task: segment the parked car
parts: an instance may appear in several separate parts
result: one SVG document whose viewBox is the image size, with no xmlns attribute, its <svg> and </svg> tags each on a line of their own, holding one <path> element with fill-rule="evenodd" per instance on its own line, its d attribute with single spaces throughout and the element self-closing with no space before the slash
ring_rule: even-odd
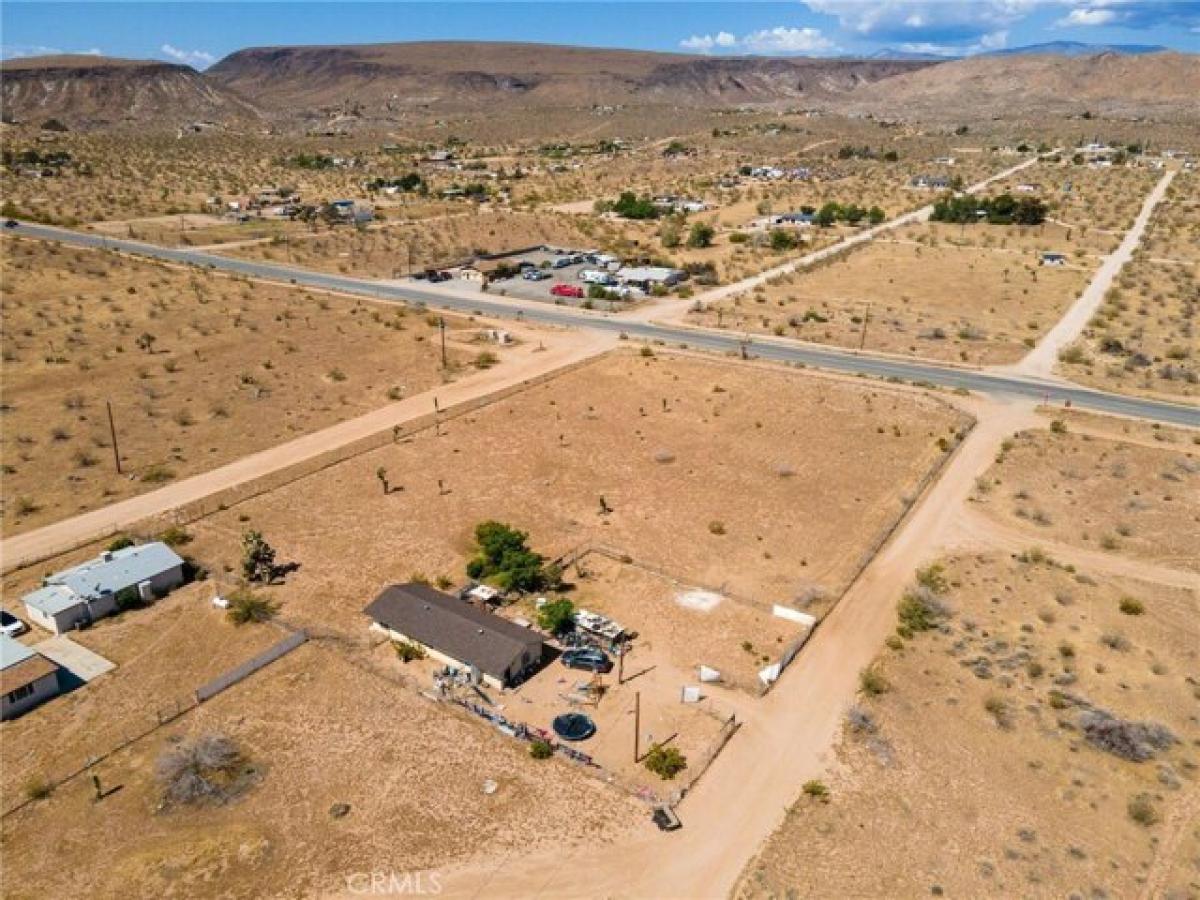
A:
<svg viewBox="0 0 1200 900">
<path fill-rule="evenodd" d="M 661 806 L 656 808 L 652 816 L 652 820 L 659 829 L 663 831 L 672 831 L 677 830 L 681 827 L 681 823 L 674 811 L 669 807 Z"/>
<path fill-rule="evenodd" d="M 523 280 L 538 281 L 550 278 L 550 274 L 535 268 L 525 269 L 522 274 Z"/>
<path fill-rule="evenodd" d="M 573 264 L 573 257 L 562 256 L 555 259 L 552 263 L 552 267 L 555 269 L 565 268 Z"/>
<path fill-rule="evenodd" d="M 7 219 L 4 223 L 4 227 L 9 229 L 18 227 L 18 222 L 13 219 Z"/>
<path fill-rule="evenodd" d="M 576 285 L 572 285 L 563 283 L 559 283 L 551 287 L 550 292 L 552 295 L 562 297 L 581 298 L 585 295 L 582 288 Z"/>
<path fill-rule="evenodd" d="M 606 654 L 601 650 L 594 648 L 567 650 L 561 657 L 562 664 L 569 668 L 604 673 L 611 671 L 613 664 Z"/>
<path fill-rule="evenodd" d="M 14 638 L 28 631 L 28 626 L 21 620 L 12 614 L 5 610 L 0 610 L 0 632 L 10 637 Z"/>
</svg>

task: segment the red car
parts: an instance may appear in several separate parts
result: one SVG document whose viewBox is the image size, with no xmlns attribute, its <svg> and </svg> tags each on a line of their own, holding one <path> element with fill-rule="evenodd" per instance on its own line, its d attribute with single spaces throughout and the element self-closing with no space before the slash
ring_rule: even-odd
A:
<svg viewBox="0 0 1200 900">
<path fill-rule="evenodd" d="M 582 298 L 584 295 L 584 290 L 580 286 L 562 283 L 558 283 L 551 287 L 550 292 L 552 295 L 561 297 Z"/>
</svg>

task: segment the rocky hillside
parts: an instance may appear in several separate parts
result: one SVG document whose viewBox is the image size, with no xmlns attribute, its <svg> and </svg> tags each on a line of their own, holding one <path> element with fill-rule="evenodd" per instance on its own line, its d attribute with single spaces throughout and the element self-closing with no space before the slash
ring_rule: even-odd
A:
<svg viewBox="0 0 1200 900">
<path fill-rule="evenodd" d="M 926 120 L 956 120 L 994 117 L 1019 118 L 1034 114 L 1077 114 L 1087 111 L 1100 115 L 1200 119 L 1200 56 L 1170 52 L 1137 55 L 1110 53 L 1087 56 L 1034 55 L 1024 56 L 981 56 L 949 62 L 868 85 L 856 92 L 852 101 L 857 109 L 885 115 Z"/>
<path fill-rule="evenodd" d="M 387 116 L 407 109 L 472 107 L 517 101 L 527 106 L 672 103 L 728 105 L 829 99 L 866 84 L 919 68 L 928 63 L 874 60 L 869 61 L 750 57 L 733 58 L 522 44 L 432 42 L 357 46 L 257 48 L 240 51 L 226 57 L 205 74 L 216 83 L 239 92 L 263 108 L 312 115 L 339 109 L 368 117 Z"/>
<path fill-rule="evenodd" d="M 0 66 L 0 103 L 5 121 L 39 123 L 54 118 L 72 128 L 84 128 L 151 123 L 173 126 L 191 122 L 207 121 L 224 122 L 257 117 L 257 111 L 251 104 L 189 67 L 157 61 L 127 60 L 92 56 L 50 56 L 4 61 Z"/>
</svg>

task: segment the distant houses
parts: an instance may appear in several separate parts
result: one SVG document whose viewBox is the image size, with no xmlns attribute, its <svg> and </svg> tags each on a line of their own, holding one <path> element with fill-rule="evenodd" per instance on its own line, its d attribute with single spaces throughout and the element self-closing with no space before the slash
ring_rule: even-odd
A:
<svg viewBox="0 0 1200 900">
<path fill-rule="evenodd" d="M 44 578 L 42 586 L 22 597 L 30 620 L 57 634 L 115 613 L 127 599 L 133 602 L 148 602 L 182 584 L 184 580 L 184 560 L 162 542 L 154 542 L 101 553 L 98 557 Z"/>
<path fill-rule="evenodd" d="M 1043 266 L 1060 267 L 1066 265 L 1067 261 L 1066 255 L 1058 252 L 1042 252 L 1040 260 L 1040 264 Z"/>
<path fill-rule="evenodd" d="M 923 175 L 914 176 L 909 183 L 910 187 L 918 189 L 922 189 L 945 190 L 951 187 L 952 182 L 949 177 L 940 175 Z"/>
</svg>

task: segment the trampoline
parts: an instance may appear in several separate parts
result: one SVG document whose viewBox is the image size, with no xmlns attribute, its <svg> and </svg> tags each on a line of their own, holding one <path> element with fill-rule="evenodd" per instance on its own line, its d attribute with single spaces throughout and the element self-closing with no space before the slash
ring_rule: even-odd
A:
<svg viewBox="0 0 1200 900">
<path fill-rule="evenodd" d="M 554 733 L 564 740 L 572 742 L 586 740 L 595 734 L 596 730 L 595 724 L 587 715 L 580 713 L 565 713 L 558 716 L 553 720 L 552 726 Z"/>
</svg>

